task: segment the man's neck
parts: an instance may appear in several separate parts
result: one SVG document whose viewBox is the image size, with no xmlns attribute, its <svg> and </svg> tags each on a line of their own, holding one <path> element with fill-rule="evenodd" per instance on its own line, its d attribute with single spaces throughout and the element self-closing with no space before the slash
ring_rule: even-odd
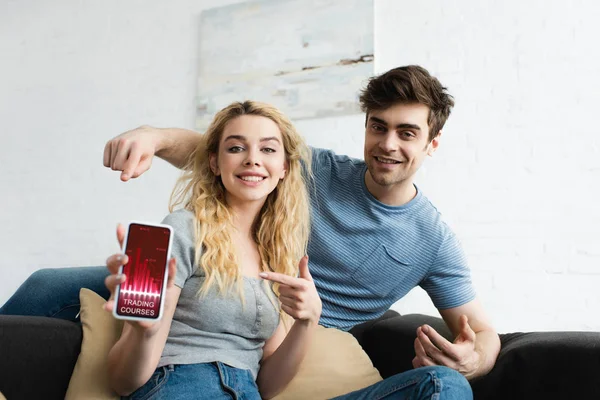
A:
<svg viewBox="0 0 600 400">
<path fill-rule="evenodd" d="M 384 204 L 391 206 L 401 206 L 412 200 L 416 196 L 417 191 L 411 179 L 407 179 L 394 185 L 387 185 L 385 186 L 377 184 L 372 178 L 368 169 L 365 174 L 365 183 L 368 191 L 379 201 Z"/>
</svg>

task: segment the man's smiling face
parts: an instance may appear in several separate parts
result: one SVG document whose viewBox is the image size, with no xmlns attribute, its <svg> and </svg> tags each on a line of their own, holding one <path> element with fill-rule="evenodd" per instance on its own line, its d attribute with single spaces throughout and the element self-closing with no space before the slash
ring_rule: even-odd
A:
<svg viewBox="0 0 600 400">
<path fill-rule="evenodd" d="M 438 144 L 438 136 L 430 142 L 428 121 L 429 107 L 425 105 L 416 103 L 406 104 L 400 103 L 383 110 L 369 112 L 366 125 L 365 138 L 364 157 L 372 182 L 382 190 L 394 190 L 394 187 L 405 188 L 407 183 L 412 184 L 412 178 L 421 165 L 427 155 L 432 155 Z M 376 198 L 378 193 L 372 193 Z"/>
</svg>

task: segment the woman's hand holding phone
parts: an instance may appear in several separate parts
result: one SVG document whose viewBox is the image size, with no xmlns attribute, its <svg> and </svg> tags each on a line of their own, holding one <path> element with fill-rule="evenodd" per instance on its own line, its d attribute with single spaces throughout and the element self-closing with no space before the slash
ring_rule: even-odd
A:
<svg viewBox="0 0 600 400">
<path fill-rule="evenodd" d="M 103 306 L 104 310 L 112 314 L 115 304 L 115 298 L 118 285 L 125 283 L 128 278 L 123 274 L 119 274 L 120 268 L 128 262 L 128 258 L 126 254 L 120 253 L 111 255 L 107 260 L 106 265 L 111 274 L 105 278 L 105 284 L 111 294 L 110 298 Z M 137 329 L 145 331 L 149 334 L 157 332 L 161 324 L 160 319 L 159 321 L 149 320 L 138 320 L 134 321 L 123 321 Z M 168 275 L 165 295 L 174 289 L 174 280 L 176 272 L 176 262 L 175 258 L 170 258 L 168 265 Z M 120 223 L 117 227 L 117 237 L 120 247 L 123 248 L 123 244 L 125 237 L 125 228 Z M 165 302 L 167 302 L 170 296 L 166 295 Z"/>
</svg>

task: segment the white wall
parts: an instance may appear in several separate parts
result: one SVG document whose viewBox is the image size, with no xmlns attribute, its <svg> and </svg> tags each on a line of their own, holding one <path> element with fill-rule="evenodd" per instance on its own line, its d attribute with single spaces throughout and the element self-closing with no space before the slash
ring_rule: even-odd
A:
<svg viewBox="0 0 600 400">
<path fill-rule="evenodd" d="M 3 255 L 0 259 L 0 303 L 4 302 L 25 278 L 40 267 L 79 265 L 101 265 L 109 254 L 118 249 L 114 233 L 117 222 L 133 219 L 160 220 L 167 212 L 168 196 L 178 173 L 162 161 L 155 161 L 152 173 L 126 184 L 119 181 L 117 174 L 101 166 L 104 143 L 112 136 L 145 123 L 166 126 L 192 127 L 195 119 L 195 101 L 199 23 L 202 9 L 228 3 L 221 0 L 131 1 L 20 0 L 14 1 L 0 0 L 0 114 L 2 142 L 0 149 L 0 247 Z"/>
<path fill-rule="evenodd" d="M 596 42 L 600 32 L 596 19 L 600 12 L 600 3 L 592 1 L 463 1 L 433 0 L 415 1 L 380 0 L 375 9 L 376 44 L 375 51 L 378 72 L 407 63 L 424 64 L 449 87 L 456 99 L 456 107 L 446 127 L 438 153 L 422 171 L 420 185 L 461 238 L 469 258 L 478 292 L 499 330 L 600 330 L 600 142 L 597 120 L 600 88 L 600 51 Z M 423 291 L 416 290 L 397 306 L 401 311 L 434 310 Z"/>
<path fill-rule="evenodd" d="M 600 330 L 599 302 L 600 268 L 600 186 L 600 141 L 594 119 L 598 103 L 600 59 L 595 41 L 600 33 L 593 20 L 600 10 L 596 2 L 516 1 L 492 2 L 376 0 L 375 25 L 377 73 L 402 64 L 421 63 L 442 80 L 456 97 L 457 105 L 446 127 L 439 151 L 423 168 L 417 181 L 464 242 L 480 297 L 500 331 L 531 330 Z M 236 1 L 105 1 L 101 2 L 0 0 L 0 109 L 1 132 L 0 209 L 0 303 L 4 302 L 29 274 L 40 267 L 102 264 L 106 256 L 117 249 L 113 231 L 117 222 L 132 219 L 158 220 L 166 213 L 167 198 L 178 172 L 157 160 L 149 174 L 128 184 L 120 183 L 117 174 L 102 167 L 102 148 L 108 138 L 142 123 L 193 128 L 199 16 L 202 9 Z M 362 116 L 298 122 L 309 143 L 356 156 L 362 156 Z M 402 312 L 436 312 L 425 294 L 417 288 L 395 306 Z"/>
</svg>

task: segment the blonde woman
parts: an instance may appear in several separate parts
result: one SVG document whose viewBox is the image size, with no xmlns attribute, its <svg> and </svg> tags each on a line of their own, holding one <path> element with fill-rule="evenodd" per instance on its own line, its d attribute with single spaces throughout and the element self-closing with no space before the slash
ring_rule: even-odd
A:
<svg viewBox="0 0 600 400">
<path fill-rule="evenodd" d="M 170 398 L 174 399 L 201 398 L 219 399 L 224 398 L 256 399 L 273 397 L 283 389 L 296 373 L 321 314 L 321 303 L 307 266 L 306 248 L 309 229 L 309 212 L 304 170 L 310 170 L 309 150 L 288 119 L 272 106 L 247 100 L 232 104 L 219 112 L 190 159 L 188 170 L 178 182 L 172 196 L 169 215 L 162 222 L 174 227 L 173 258 L 169 264 L 169 277 L 164 317 L 157 323 L 125 321 L 121 337 L 109 353 L 110 382 L 116 392 L 131 399 Z M 111 311 L 115 288 L 127 278 L 117 275 L 118 267 L 128 262 L 125 254 L 115 254 L 106 261 L 111 274 L 105 279 L 112 296 L 104 308 Z M 117 230 L 118 239 L 122 244 L 124 229 L 120 226 Z"/>
</svg>

